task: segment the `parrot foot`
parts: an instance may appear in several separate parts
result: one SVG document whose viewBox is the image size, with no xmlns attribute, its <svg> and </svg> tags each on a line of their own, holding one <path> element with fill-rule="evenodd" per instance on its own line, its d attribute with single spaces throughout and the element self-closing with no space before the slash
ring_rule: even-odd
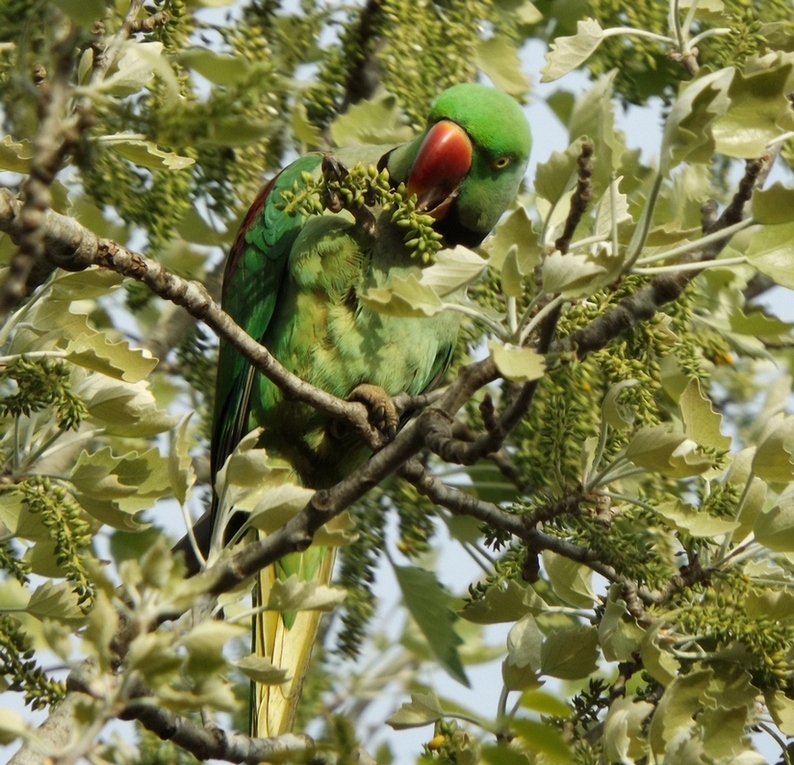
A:
<svg viewBox="0 0 794 765">
<path fill-rule="evenodd" d="M 328 188 L 327 181 L 335 181 L 340 185 L 350 173 L 347 166 L 334 156 L 327 154 L 322 159 L 322 172 L 326 181 L 325 202 L 326 209 L 333 213 L 337 213 L 346 208 L 353 216 L 358 227 L 372 237 L 377 238 L 378 230 L 375 217 L 367 207 L 377 203 L 372 188 L 364 195 L 364 206 L 346 204 L 340 194 L 336 191 Z"/>
<path fill-rule="evenodd" d="M 399 417 L 395 407 L 385 390 L 379 386 L 371 384 L 359 384 L 346 399 L 362 403 L 367 407 L 370 424 L 381 433 L 387 442 L 392 440 L 396 435 L 399 422 Z"/>
</svg>

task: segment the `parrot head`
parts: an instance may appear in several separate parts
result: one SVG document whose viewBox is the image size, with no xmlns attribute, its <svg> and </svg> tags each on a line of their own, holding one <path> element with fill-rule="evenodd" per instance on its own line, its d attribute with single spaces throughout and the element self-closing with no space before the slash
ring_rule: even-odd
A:
<svg viewBox="0 0 794 765">
<path fill-rule="evenodd" d="M 395 182 L 405 182 L 408 192 L 417 196 L 417 208 L 435 218 L 435 229 L 443 235 L 448 245 L 463 244 L 467 246 L 477 246 L 492 229 L 515 197 L 527 166 L 531 144 L 531 135 L 527 120 L 519 104 L 505 93 L 483 85 L 466 83 L 454 86 L 443 92 L 432 105 L 426 130 L 414 141 L 391 152 L 385 164 Z"/>
</svg>

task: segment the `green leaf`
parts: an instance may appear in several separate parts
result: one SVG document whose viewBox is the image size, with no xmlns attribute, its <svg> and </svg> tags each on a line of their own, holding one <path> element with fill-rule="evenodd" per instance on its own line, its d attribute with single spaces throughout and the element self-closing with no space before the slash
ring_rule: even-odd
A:
<svg viewBox="0 0 794 765">
<path fill-rule="evenodd" d="M 705 74 L 693 81 L 682 84 L 665 123 L 661 152 L 660 173 L 666 175 L 681 162 L 711 162 L 715 148 L 712 130 L 715 120 L 726 112 L 730 102 L 728 90 L 735 71 L 732 67 Z"/>
<path fill-rule="evenodd" d="M 434 263 L 430 266 L 422 269 L 419 279 L 420 284 L 431 289 L 437 296 L 444 297 L 462 289 L 479 279 L 488 266 L 487 262 L 475 252 L 461 245 L 457 245 L 454 249 L 442 249 L 436 254 Z"/>
<path fill-rule="evenodd" d="M 279 685 L 285 682 L 289 679 L 288 672 L 273 665 L 267 657 L 251 654 L 236 662 L 234 666 L 247 677 L 257 683 L 265 685 Z"/>
<path fill-rule="evenodd" d="M 394 277 L 389 281 L 389 287 L 381 288 L 371 288 L 360 296 L 360 300 L 366 305 L 377 312 L 392 316 L 413 317 L 421 318 L 433 316 L 443 310 L 443 304 L 441 299 L 432 288 L 421 283 L 413 273 L 406 278 Z"/>
<path fill-rule="evenodd" d="M 8 745 L 14 742 L 18 738 L 24 736 L 28 733 L 28 726 L 22 716 L 15 709 L 5 708 L 0 708 L 0 745 Z"/>
<path fill-rule="evenodd" d="M 97 86 L 100 90 L 119 97 L 128 96 L 139 92 L 153 79 L 158 58 L 165 63 L 163 56 L 163 44 L 159 42 L 141 42 L 134 40 L 126 43 L 122 49 L 123 53 L 118 60 L 114 71 Z"/>
<path fill-rule="evenodd" d="M 486 74 L 497 88 L 516 97 L 523 97 L 529 91 L 529 82 L 522 69 L 521 62 L 514 44 L 506 35 L 495 35 L 489 39 L 480 42 L 475 53 L 475 62 L 477 67 Z"/>
<path fill-rule="evenodd" d="M 757 541 L 772 550 L 779 552 L 790 553 L 794 552 L 794 486 L 789 486 L 780 496 L 776 505 L 769 511 L 760 513 L 756 519 L 753 530 Z"/>
<path fill-rule="evenodd" d="M 524 275 L 530 274 L 536 265 L 540 264 L 541 254 L 536 235 L 533 230 L 531 220 L 525 207 L 519 206 L 505 217 L 496 228 L 492 236 L 486 239 L 481 248 L 489 255 L 490 265 L 497 270 L 502 270 L 508 252 L 513 250 L 519 272 Z"/>
<path fill-rule="evenodd" d="M 765 189 L 755 189 L 751 201 L 751 213 L 754 220 L 760 224 L 774 225 L 794 222 L 794 189 L 783 186 L 781 182 L 777 182 Z"/>
<path fill-rule="evenodd" d="M 760 227 L 752 234 L 746 256 L 751 264 L 763 274 L 769 277 L 780 285 L 794 290 L 794 222 L 777 224 Z"/>
<path fill-rule="evenodd" d="M 422 727 L 438 721 L 443 718 L 443 711 L 436 696 L 428 694 L 416 693 L 411 695 L 411 702 L 402 704 L 399 710 L 385 722 L 395 730 L 401 730 L 418 727 Z"/>
<path fill-rule="evenodd" d="M 736 72 L 728 90 L 730 105 L 726 113 L 715 122 L 713 130 L 717 151 L 731 157 L 742 158 L 755 158 L 765 153 L 768 143 L 777 137 L 787 129 L 791 129 L 791 105 L 787 97 L 792 88 L 792 54 L 778 52 L 753 60 L 745 73 L 741 71 Z"/>
<path fill-rule="evenodd" d="M 180 54 L 179 59 L 184 66 L 192 69 L 211 82 L 219 85 L 228 86 L 234 85 L 246 79 L 251 74 L 252 66 L 243 56 L 234 56 L 226 54 L 217 53 L 207 48 L 192 47 Z"/>
<path fill-rule="evenodd" d="M 645 426 L 635 433 L 626 450 L 626 457 L 639 467 L 652 471 L 657 471 L 675 478 L 682 478 L 701 474 L 712 466 L 712 458 L 703 455 L 698 451 L 696 442 L 677 431 L 671 425 L 660 425 L 656 426 Z"/>
<path fill-rule="evenodd" d="M 66 582 L 55 583 L 50 580 L 35 589 L 26 608 L 26 612 L 41 620 L 46 618 L 64 622 L 83 621 L 85 617 L 78 604 L 78 599 L 71 585 Z"/>
<path fill-rule="evenodd" d="M 99 590 L 96 594 L 94 605 L 87 618 L 87 625 L 83 633 L 83 638 L 93 649 L 93 653 L 97 657 L 99 668 L 105 672 L 109 672 L 113 653 L 111 649 L 118 627 L 118 614 L 103 590 Z"/>
<path fill-rule="evenodd" d="M 603 740 L 608 761 L 625 763 L 639 761 L 646 753 L 644 726 L 645 721 L 654 710 L 654 706 L 648 702 L 635 700 L 628 697 L 617 698 L 611 705 L 604 723 L 604 733 Z"/>
<path fill-rule="evenodd" d="M 521 618 L 509 631 L 507 641 L 507 655 L 502 664 L 502 679 L 507 690 L 521 690 L 538 687 L 542 684 L 538 677 L 541 666 L 541 650 L 543 642 L 543 635 L 538 627 L 535 617 L 530 613 Z"/>
<path fill-rule="evenodd" d="M 544 715 L 558 717 L 564 719 L 570 718 L 573 712 L 572 708 L 564 701 L 557 696 L 545 691 L 536 689 L 523 692 L 519 701 L 521 707 Z"/>
<path fill-rule="evenodd" d="M 466 686 L 469 684 L 461 662 L 457 646 L 463 642 L 455 631 L 453 625 L 456 617 L 449 607 L 449 596 L 432 573 L 413 566 L 404 567 L 395 565 L 393 567 L 406 607 L 428 642 L 430 649 L 444 669 L 454 678 Z"/>
<path fill-rule="evenodd" d="M 714 411 L 711 402 L 703 393 L 698 378 L 692 378 L 681 395 L 678 403 L 680 408 L 686 435 L 694 440 L 699 446 L 719 450 L 727 450 L 731 444 L 730 437 L 721 435 L 720 426 L 722 422 L 722 415 Z"/>
<path fill-rule="evenodd" d="M 574 761 L 572 751 L 559 729 L 549 723 L 526 719 L 513 719 L 511 723 L 511 729 L 517 734 L 519 746 L 525 747 L 543 756 L 541 761 L 550 765 L 568 765 Z"/>
<path fill-rule="evenodd" d="M 752 461 L 752 469 L 755 475 L 762 479 L 769 481 L 787 483 L 794 479 L 794 418 L 780 413 L 769 419 L 759 439 L 757 448 Z"/>
<path fill-rule="evenodd" d="M 527 382 L 541 378 L 545 373 L 545 358 L 531 349 L 514 345 L 509 343 L 502 343 L 496 340 L 490 340 L 488 345 L 491 356 L 497 369 L 504 378 L 514 382 Z"/>
<path fill-rule="evenodd" d="M 591 608 L 597 597 L 592 588 L 592 570 L 585 566 L 548 550 L 544 550 L 542 555 L 543 563 L 549 578 L 554 593 L 565 602 L 577 608 Z"/>
<path fill-rule="evenodd" d="M 634 412 L 629 410 L 620 400 L 621 394 L 628 388 L 638 385 L 638 381 L 634 379 L 627 379 L 619 382 L 611 386 L 607 392 L 602 405 L 602 412 L 605 422 L 612 427 L 618 430 L 624 430 L 632 426 L 636 416 Z"/>
<path fill-rule="evenodd" d="M 679 675 L 666 689 L 652 718 L 648 734 L 652 750 L 660 759 L 674 742 L 680 742 L 685 735 L 697 725 L 694 718 L 703 705 L 712 675 L 710 670 L 692 671 L 687 675 Z"/>
<path fill-rule="evenodd" d="M 87 28 L 95 21 L 103 19 L 107 12 L 105 0 L 55 0 L 56 5 L 78 26 Z"/>
<path fill-rule="evenodd" d="M 775 723 L 783 734 L 789 736 L 794 736 L 794 700 L 790 699 L 781 691 L 774 691 L 768 688 L 765 692 L 765 699 L 768 711 Z"/>
<path fill-rule="evenodd" d="M 347 591 L 343 588 L 324 585 L 317 581 L 302 581 L 296 573 L 283 580 L 277 579 L 272 583 L 265 609 L 283 612 L 287 611 L 314 610 L 326 612 L 331 611 L 344 601 Z"/>
<path fill-rule="evenodd" d="M 672 501 L 660 503 L 655 507 L 656 513 L 666 520 L 673 528 L 697 538 L 704 538 L 715 537 L 727 534 L 737 529 L 740 525 L 739 521 L 715 517 L 694 506 L 686 504 L 677 499 Z"/>
<path fill-rule="evenodd" d="M 172 427 L 178 422 L 178 418 L 170 415 L 159 409 L 148 385 L 145 381 L 130 384 L 123 381 L 116 381 L 100 375 L 93 375 L 80 385 L 78 391 L 85 403 L 89 413 L 89 418 L 104 429 L 109 435 L 120 435 L 126 437 L 146 437 L 160 433 Z"/>
<path fill-rule="evenodd" d="M 173 433 L 169 451 L 168 466 L 169 482 L 175 498 L 181 504 L 185 502 L 190 489 L 196 481 L 196 477 L 193 467 L 192 459 L 189 452 L 190 443 L 187 434 L 188 427 L 191 415 L 187 415 Z"/>
<path fill-rule="evenodd" d="M 604 614 L 598 626 L 599 642 L 606 661 L 629 661 L 641 645 L 645 635 L 644 629 L 640 628 L 636 621 L 628 612 L 626 604 L 622 597 L 622 589 L 620 585 L 614 584 L 610 587 Z"/>
<path fill-rule="evenodd" d="M 548 608 L 546 604 L 542 599 L 531 587 L 520 584 L 514 580 L 509 580 L 504 587 L 492 587 L 488 589 L 483 597 L 469 603 L 457 613 L 464 619 L 480 624 L 488 624 L 517 621 L 528 613 L 538 615 Z"/>
<path fill-rule="evenodd" d="M 159 148 L 155 142 L 131 138 L 127 139 L 115 139 L 108 143 L 112 149 L 122 157 L 139 166 L 158 169 L 181 170 L 195 164 L 195 159 L 179 155 L 174 152 L 164 151 Z"/>
<path fill-rule="evenodd" d="M 543 291 L 549 294 L 558 294 L 572 298 L 581 297 L 591 294 L 599 289 L 600 280 L 595 279 L 607 272 L 606 268 L 587 254 L 565 253 L 556 250 L 544 259 L 542 269 Z"/>
<path fill-rule="evenodd" d="M 246 628 L 239 625 L 234 625 L 215 619 L 210 620 L 200 623 L 180 639 L 179 643 L 187 649 L 188 653 L 187 672 L 195 677 L 218 673 L 225 665 L 225 660 L 223 654 L 223 648 L 229 640 L 243 635 L 247 632 Z"/>
<path fill-rule="evenodd" d="M 597 21 L 591 18 L 585 18 L 577 22 L 577 33 L 573 36 L 556 37 L 549 47 L 549 51 L 546 55 L 546 63 L 541 70 L 541 82 L 549 82 L 561 77 L 584 63 L 596 49 L 604 37 L 604 32 Z"/>
<path fill-rule="evenodd" d="M 112 378 L 125 380 L 126 382 L 135 383 L 145 379 L 157 365 L 158 360 L 153 357 L 149 351 L 142 349 L 132 349 L 126 341 L 112 342 L 106 334 L 97 332 L 83 334 L 70 340 L 65 351 L 67 359 L 73 363 Z"/>
<path fill-rule="evenodd" d="M 33 151 L 31 142 L 27 139 L 17 142 L 9 135 L 5 135 L 0 143 L 0 170 L 4 170 L 22 174 L 28 172 Z"/>
<path fill-rule="evenodd" d="M 555 631 L 549 634 L 543 642 L 541 649 L 541 673 L 561 679 L 572 680 L 580 679 L 588 676 L 596 670 L 599 655 L 598 644 L 598 632 L 595 627 L 578 625 L 572 628 Z"/>
<path fill-rule="evenodd" d="M 405 124 L 403 115 L 399 107 L 395 96 L 388 95 L 377 100 L 363 101 L 351 106 L 330 124 L 329 131 L 334 142 L 338 146 L 365 144 L 387 144 L 400 143 L 410 140 L 413 136 L 412 130 Z"/>
</svg>

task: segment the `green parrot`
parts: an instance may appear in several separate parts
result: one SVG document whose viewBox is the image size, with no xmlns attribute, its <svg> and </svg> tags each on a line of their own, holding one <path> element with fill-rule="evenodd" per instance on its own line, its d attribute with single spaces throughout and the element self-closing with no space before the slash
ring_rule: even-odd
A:
<svg viewBox="0 0 794 765">
<path fill-rule="evenodd" d="M 263 188 L 247 214 L 228 256 L 221 304 L 240 326 L 265 346 L 282 365 L 302 379 L 338 397 L 372 401 L 402 393 L 419 394 L 437 383 L 450 365 L 461 315 L 449 310 L 428 318 L 397 317 L 374 312 L 358 299 L 368 288 L 388 286 L 389 278 L 417 273 L 422 265 L 404 244 L 405 230 L 391 223 L 390 214 L 374 210 L 376 227 L 362 227 L 345 214 L 289 215 L 282 210 L 282 193 L 309 175 L 320 177 L 325 156 L 315 152 L 293 162 Z M 408 192 L 417 196 L 417 207 L 431 216 L 445 246 L 478 246 L 514 199 L 526 169 L 531 143 L 529 125 L 517 101 L 500 91 L 478 84 L 458 84 L 443 92 L 433 103 L 425 131 L 411 142 L 395 147 L 361 146 L 334 151 L 333 160 L 344 168 L 360 163 L 388 170 L 391 186 L 405 182 Z M 233 348 L 222 342 L 220 347 L 212 443 L 213 477 L 243 437 L 255 428 L 264 428 L 258 444 L 273 458 L 290 465 L 293 481 L 312 489 L 324 489 L 339 481 L 367 458 L 367 452 L 355 435 L 310 406 L 287 398 L 278 387 L 252 369 Z M 254 619 L 254 650 L 288 672 L 290 679 L 282 685 L 256 685 L 252 710 L 252 736 L 274 736 L 291 729 L 300 689 L 317 633 L 319 613 L 313 610 L 287 614 L 266 611 Z M 330 582 L 334 552 L 314 546 L 304 553 L 291 555 L 261 574 L 256 600 L 263 604 L 274 579 L 296 574 L 304 581 Z"/>
</svg>

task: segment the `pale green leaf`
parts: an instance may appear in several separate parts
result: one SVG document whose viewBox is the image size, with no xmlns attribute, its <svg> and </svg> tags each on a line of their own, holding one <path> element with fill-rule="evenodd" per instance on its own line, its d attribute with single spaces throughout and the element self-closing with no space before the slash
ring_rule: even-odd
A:
<svg viewBox="0 0 794 765">
<path fill-rule="evenodd" d="M 347 592 L 344 588 L 325 585 L 317 581 L 302 581 L 296 573 L 283 580 L 278 579 L 272 583 L 265 608 L 269 610 L 282 611 L 316 610 L 326 612 L 331 611 L 344 601 Z"/>
<path fill-rule="evenodd" d="M 562 679 L 574 680 L 586 677 L 596 670 L 599 655 L 598 646 L 598 633 L 595 627 L 578 625 L 571 628 L 554 631 L 544 639 L 541 649 L 541 662 L 540 669 L 543 674 Z"/>
<path fill-rule="evenodd" d="M 698 451 L 696 442 L 668 425 L 644 426 L 633 436 L 626 450 L 626 457 L 639 467 L 652 471 L 657 471 L 673 477 L 680 478 L 701 474 L 713 465 L 711 458 L 703 455 Z"/>
<path fill-rule="evenodd" d="M 561 731 L 550 723 L 527 719 L 513 719 L 511 723 L 511 728 L 517 736 L 516 743 L 520 746 L 541 755 L 541 761 L 546 765 L 569 765 L 574 761 L 571 747 L 565 740 Z"/>
<path fill-rule="evenodd" d="M 487 624 L 517 621 L 528 613 L 537 615 L 547 609 L 547 605 L 542 599 L 531 587 L 520 584 L 514 580 L 509 580 L 504 587 L 492 587 L 487 590 L 484 596 L 468 603 L 458 614 L 466 620 L 480 624 Z"/>
<path fill-rule="evenodd" d="M 489 39 L 480 42 L 475 53 L 475 62 L 478 68 L 486 74 L 497 88 L 516 97 L 524 96 L 529 89 L 529 82 L 522 69 L 521 63 L 515 46 L 511 39 L 504 35 L 495 35 Z"/>
<path fill-rule="evenodd" d="M 764 65 L 753 71 L 736 71 L 728 91 L 730 105 L 726 113 L 715 122 L 713 130 L 717 151 L 731 157 L 742 158 L 753 158 L 763 155 L 769 142 L 791 127 L 791 105 L 788 98 L 792 84 L 792 54 L 773 53 L 755 61 Z"/>
<path fill-rule="evenodd" d="M 24 736 L 28 733 L 28 726 L 22 716 L 13 708 L 0 708 L 0 745 L 8 745 L 12 743 L 19 737 Z"/>
<path fill-rule="evenodd" d="M 752 234 L 746 256 L 751 264 L 763 274 L 771 278 L 780 285 L 794 290 L 794 222 L 789 222 L 776 225 L 768 225 L 760 227 Z"/>
<path fill-rule="evenodd" d="M 566 719 L 572 715 L 572 709 L 567 703 L 558 697 L 548 692 L 538 689 L 534 689 L 523 692 L 520 698 L 519 703 L 522 708 L 528 709 L 541 714 Z"/>
<path fill-rule="evenodd" d="M 455 631 L 453 625 L 456 617 L 449 607 L 449 597 L 432 573 L 413 566 L 393 566 L 393 567 L 406 607 L 426 639 L 431 650 L 443 668 L 454 678 L 463 684 L 469 686 L 458 652 L 458 646 L 462 641 Z"/>
<path fill-rule="evenodd" d="M 710 670 L 693 671 L 686 675 L 679 675 L 666 689 L 651 721 L 648 736 L 652 751 L 661 758 L 672 741 L 680 741 L 681 737 L 696 726 L 695 716 L 703 704 L 704 696 L 707 692 L 712 675 Z"/>
<path fill-rule="evenodd" d="M 352 105 L 329 125 L 329 131 L 334 142 L 338 146 L 362 144 L 385 144 L 400 143 L 410 140 L 413 136 L 411 129 L 406 125 L 395 96 L 388 95 L 377 100 L 363 101 Z"/>
<path fill-rule="evenodd" d="M 598 626 L 599 642 L 606 661 L 630 661 L 634 653 L 638 651 L 644 638 L 645 632 L 628 612 L 626 604 L 622 597 L 622 589 L 620 585 L 614 584 L 610 588 L 603 617 Z"/>
<path fill-rule="evenodd" d="M 694 506 L 686 504 L 678 500 L 658 504 L 655 508 L 657 514 L 666 520 L 673 528 L 697 538 L 706 538 L 722 536 L 736 530 L 740 525 L 739 521 L 715 517 Z"/>
<path fill-rule="evenodd" d="M 304 147 L 322 147 L 324 144 L 324 138 L 321 130 L 309 121 L 305 104 L 301 101 L 294 106 L 292 112 L 292 127 L 295 137 Z"/>
<path fill-rule="evenodd" d="M 414 274 L 409 274 L 408 278 L 394 277 L 389 282 L 389 287 L 379 288 L 372 288 L 360 295 L 360 301 L 375 311 L 388 315 L 419 318 L 432 316 L 443 310 L 443 304 L 440 297 L 435 293 L 433 289 L 421 283 Z"/>
<path fill-rule="evenodd" d="M 411 702 L 402 704 L 399 710 L 385 722 L 395 730 L 401 730 L 425 726 L 440 720 L 443 716 L 443 711 L 436 696 L 428 694 L 416 693 L 411 695 Z"/>
<path fill-rule="evenodd" d="M 76 25 L 87 29 L 93 22 L 104 19 L 107 12 L 105 0 L 55 0 L 56 4 Z"/>
<path fill-rule="evenodd" d="M 643 666 L 655 680 L 663 686 L 667 686 L 679 675 L 680 667 L 678 662 L 669 651 L 661 647 L 660 642 L 664 640 L 663 629 L 663 622 L 660 620 L 654 624 L 652 628 L 647 631 L 641 647 L 641 655 Z"/>
<path fill-rule="evenodd" d="M 442 249 L 436 255 L 434 263 L 430 266 L 422 269 L 419 279 L 420 284 L 431 289 L 436 295 L 443 297 L 462 289 L 477 280 L 486 269 L 488 264 L 480 255 L 461 245 L 457 245 L 454 249 Z"/>
<path fill-rule="evenodd" d="M 619 176 L 612 181 L 609 188 L 605 191 L 597 207 L 595 224 L 593 234 L 599 236 L 610 238 L 614 227 L 631 220 L 627 196 L 618 190 L 623 177 Z"/>
<path fill-rule="evenodd" d="M 175 675 L 181 667 L 183 662 L 182 657 L 174 650 L 175 634 L 170 632 L 154 632 L 139 634 L 132 640 L 125 658 L 125 666 L 140 673 L 147 682 L 160 681 L 165 677 Z"/>
<path fill-rule="evenodd" d="M 714 411 L 711 402 L 703 393 L 698 378 L 692 378 L 679 398 L 679 405 L 686 435 L 691 438 L 700 446 L 717 450 L 725 450 L 729 448 L 731 443 L 730 437 L 721 435 L 720 426 L 722 422 L 722 415 Z"/>
<path fill-rule="evenodd" d="M 654 710 L 654 706 L 648 702 L 635 700 L 629 697 L 617 698 L 611 705 L 604 723 L 604 734 L 603 739 L 607 757 L 610 762 L 632 763 L 641 759 L 646 753 L 644 726 L 645 721 Z"/>
<path fill-rule="evenodd" d="M 780 413 L 769 419 L 759 439 L 755 454 L 752 461 L 752 469 L 755 475 L 762 479 L 769 481 L 787 483 L 794 479 L 794 418 Z"/>
<path fill-rule="evenodd" d="M 192 459 L 189 452 L 190 443 L 187 436 L 190 417 L 188 414 L 182 421 L 172 436 L 169 452 L 168 464 L 169 482 L 175 498 L 180 504 L 185 502 L 190 489 L 196 481 L 196 477 L 193 467 Z"/>
<path fill-rule="evenodd" d="M 779 181 L 764 189 L 755 189 L 751 201 L 751 213 L 754 220 L 761 224 L 774 225 L 794 222 L 794 188 L 785 187 Z"/>
<path fill-rule="evenodd" d="M 147 349 L 132 349 L 126 341 L 113 342 L 103 333 L 97 332 L 91 334 L 87 333 L 75 338 L 71 339 L 65 350 L 66 358 L 78 365 L 107 376 L 133 383 L 146 379 L 158 362 Z"/>
<path fill-rule="evenodd" d="M 541 378 L 545 373 L 545 358 L 531 349 L 514 345 L 509 343 L 504 344 L 496 340 L 490 340 L 489 345 L 489 351 L 497 369 L 503 377 L 514 382 L 527 382 Z"/>
<path fill-rule="evenodd" d="M 776 505 L 768 511 L 760 513 L 756 519 L 753 530 L 757 541 L 772 550 L 779 552 L 794 553 L 794 486 L 789 486 L 780 496 Z"/>
<path fill-rule="evenodd" d="M 244 80 L 250 75 L 252 68 L 251 64 L 244 57 L 218 53 L 207 48 L 192 47 L 181 53 L 179 57 L 182 64 L 193 70 L 213 83 L 226 86 L 234 85 Z"/>
<path fill-rule="evenodd" d="M 497 226 L 492 236 L 486 239 L 481 248 L 489 255 L 490 266 L 501 271 L 508 252 L 515 248 L 515 256 L 518 269 L 522 275 L 530 274 L 536 265 L 540 264 L 541 254 L 536 235 L 533 230 L 531 220 L 525 207 L 518 206 L 507 215 Z"/>
<path fill-rule="evenodd" d="M 176 154 L 177 153 L 161 150 L 155 142 L 129 138 L 131 139 L 114 139 L 109 143 L 110 147 L 122 157 L 139 166 L 158 169 L 181 170 L 191 166 L 195 163 L 194 159 Z"/>
<path fill-rule="evenodd" d="M 9 135 L 5 135 L 0 143 L 0 170 L 4 170 L 22 174 L 28 172 L 33 151 L 31 142 L 26 139 L 20 141 L 16 141 Z"/>
<path fill-rule="evenodd" d="M 84 616 L 78 604 L 78 598 L 71 585 L 67 582 L 56 583 L 48 581 L 35 589 L 25 610 L 38 619 L 50 619 L 69 622 L 84 620 Z"/>
<path fill-rule="evenodd" d="M 601 281 L 596 281 L 596 277 L 606 273 L 606 268 L 586 254 L 572 253 L 564 253 L 556 250 L 544 259 L 542 267 L 542 281 L 544 293 L 553 294 L 560 294 L 570 298 L 581 297 L 596 292 Z"/>
<path fill-rule="evenodd" d="M 239 671 L 251 680 L 262 685 L 279 685 L 287 681 L 289 678 L 287 671 L 277 667 L 270 662 L 266 657 L 251 654 L 236 662 L 234 665 Z"/>
<path fill-rule="evenodd" d="M 83 632 L 83 638 L 90 645 L 102 671 L 109 672 L 113 655 L 111 648 L 118 629 L 118 614 L 103 590 L 99 590 L 96 594 L 94 605 L 87 618 L 87 625 Z"/>
<path fill-rule="evenodd" d="M 577 608 L 591 608 L 596 599 L 592 586 L 592 570 L 585 566 L 570 559 L 544 549 L 542 556 L 543 563 L 549 578 L 554 593 L 565 602 Z"/>
<path fill-rule="evenodd" d="M 250 525 L 269 534 L 282 527 L 289 519 L 302 510 L 313 495 L 315 491 L 290 483 L 286 483 L 281 485 L 271 486 L 261 493 L 261 498 L 254 507 L 249 518 Z"/>
<path fill-rule="evenodd" d="M 127 96 L 138 92 L 146 86 L 152 79 L 155 73 L 155 63 L 154 59 L 162 57 L 163 47 L 162 42 L 141 42 L 136 40 L 127 42 L 122 49 L 123 53 L 118 60 L 115 70 L 97 86 L 101 90 L 116 96 Z"/>
<path fill-rule="evenodd" d="M 521 618 L 510 630 L 507 639 L 507 655 L 502 664 L 502 679 L 505 686 L 508 690 L 523 690 L 527 688 L 537 688 L 541 683 L 538 678 L 541 665 L 541 651 L 543 640 L 543 635 L 538 627 L 534 616 L 530 613 Z"/>
<path fill-rule="evenodd" d="M 768 688 L 765 693 L 765 699 L 767 707 L 772 718 L 782 733 L 787 736 L 794 736 L 794 700 L 789 698 L 780 690 L 774 691 Z"/>
<path fill-rule="evenodd" d="M 524 291 L 523 277 L 518 262 L 518 245 L 512 245 L 509 249 L 505 257 L 501 272 L 501 288 L 503 293 L 506 297 L 519 298 L 523 295 Z"/>
<path fill-rule="evenodd" d="M 605 422 L 612 427 L 618 430 L 625 430 L 633 425 L 636 415 L 621 400 L 621 394 L 628 388 L 638 385 L 638 381 L 634 379 L 628 379 L 618 382 L 610 387 L 605 396 L 602 406 L 602 412 Z"/>
<path fill-rule="evenodd" d="M 573 36 L 556 37 L 550 45 L 549 51 L 546 55 L 546 63 L 541 70 L 541 82 L 549 82 L 561 77 L 584 63 L 596 49 L 604 37 L 604 32 L 597 21 L 591 18 L 585 18 L 577 22 L 577 33 Z"/>
<path fill-rule="evenodd" d="M 723 115 L 727 110 L 730 102 L 728 91 L 735 70 L 731 67 L 706 74 L 682 85 L 665 123 L 661 153 L 660 172 L 665 176 L 682 161 L 697 162 L 711 162 L 714 150 L 714 141 L 712 130 L 715 119 Z"/>
<path fill-rule="evenodd" d="M 215 619 L 210 619 L 197 625 L 179 640 L 179 643 L 187 649 L 189 656 L 189 672 L 194 673 L 199 669 L 198 674 L 205 674 L 211 672 L 216 672 L 226 663 L 222 653 L 225 644 L 230 640 L 243 635 L 247 632 L 246 628 L 240 625 L 235 625 Z"/>
</svg>

